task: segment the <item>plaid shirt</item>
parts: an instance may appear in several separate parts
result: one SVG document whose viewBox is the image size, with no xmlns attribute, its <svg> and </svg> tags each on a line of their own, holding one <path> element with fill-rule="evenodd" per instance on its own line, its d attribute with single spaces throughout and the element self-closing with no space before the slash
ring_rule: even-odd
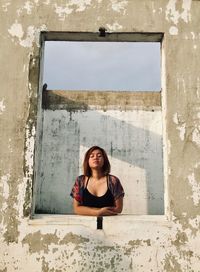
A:
<svg viewBox="0 0 200 272">
<path fill-rule="evenodd" d="M 108 186 L 110 190 L 114 197 L 114 200 L 116 200 L 121 197 L 124 197 L 124 190 L 119 179 L 115 176 L 111 175 L 108 175 Z M 77 177 L 74 185 L 70 194 L 71 197 L 75 199 L 81 204 L 82 204 L 83 200 L 83 191 L 85 188 L 85 183 L 84 185 L 85 176 L 83 175 L 81 175 Z"/>
</svg>

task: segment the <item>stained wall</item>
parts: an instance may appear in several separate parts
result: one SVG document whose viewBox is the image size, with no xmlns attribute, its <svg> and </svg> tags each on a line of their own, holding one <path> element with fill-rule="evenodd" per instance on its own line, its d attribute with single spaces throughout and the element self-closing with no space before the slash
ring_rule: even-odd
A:
<svg viewBox="0 0 200 272">
<path fill-rule="evenodd" d="M 44 213 L 73 214 L 72 199 L 73 198 L 69 197 L 77 175 L 81 175 L 83 170 L 82 165 L 85 153 L 91 146 L 96 145 L 103 147 L 107 152 L 111 166 L 111 174 L 116 175 L 120 179 L 126 194 L 124 201 L 123 214 L 137 214 L 141 215 L 152 214 L 164 215 L 164 191 L 163 158 L 162 118 L 161 103 L 161 97 L 160 92 L 111 92 L 59 91 L 50 91 L 46 90 L 46 107 L 42 111 L 43 119 L 41 128 L 42 130 L 42 140 L 37 144 L 41 146 L 41 151 L 38 156 L 39 165 L 35 180 L 36 186 L 36 196 L 35 213 Z M 75 108 L 70 107 L 69 100 L 74 103 L 78 101 Z M 83 104 L 86 106 L 83 110 Z"/>
<path fill-rule="evenodd" d="M 1 5 L 0 28 L 1 38 L 0 49 L 1 55 L 0 128 L 1 134 L 0 195 L 1 211 L 0 216 L 1 228 L 0 271 L 132 271 L 200 271 L 199 229 L 200 223 L 200 157 L 199 153 L 200 145 L 200 93 L 199 62 L 200 48 L 199 44 L 200 34 L 199 18 L 200 2 L 188 0 L 159 0 L 155 1 L 123 0 L 117 1 L 113 0 L 47 1 L 14 1 L 2 0 Z M 40 216 L 30 219 L 34 190 L 33 180 L 34 160 L 39 148 L 35 146 L 39 124 L 36 119 L 41 110 L 37 103 L 41 95 L 38 88 L 39 76 L 40 42 L 40 31 L 71 31 L 96 32 L 102 24 L 111 32 L 164 32 L 162 56 L 163 62 L 162 72 L 164 159 L 165 194 L 165 215 L 130 216 L 126 215 L 103 218 L 103 230 L 96 230 L 96 218 L 68 215 Z"/>
</svg>

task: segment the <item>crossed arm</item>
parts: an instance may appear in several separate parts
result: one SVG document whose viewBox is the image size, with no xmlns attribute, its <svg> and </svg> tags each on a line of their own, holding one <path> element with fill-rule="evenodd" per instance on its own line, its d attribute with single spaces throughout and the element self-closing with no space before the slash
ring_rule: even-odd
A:
<svg viewBox="0 0 200 272">
<path fill-rule="evenodd" d="M 115 204 L 113 207 L 109 207 L 97 208 L 85 206 L 81 205 L 75 198 L 73 201 L 74 212 L 79 215 L 99 216 L 101 216 L 116 215 L 122 212 L 123 206 L 123 197 L 121 197 L 116 200 L 115 199 Z"/>
</svg>

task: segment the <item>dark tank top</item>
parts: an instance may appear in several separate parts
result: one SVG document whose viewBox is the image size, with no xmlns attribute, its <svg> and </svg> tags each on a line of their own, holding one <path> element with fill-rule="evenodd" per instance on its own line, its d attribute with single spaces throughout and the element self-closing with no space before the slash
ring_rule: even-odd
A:
<svg viewBox="0 0 200 272">
<path fill-rule="evenodd" d="M 106 207 L 114 206 L 114 198 L 109 188 L 108 183 L 108 176 L 107 178 L 107 190 L 105 194 L 99 197 L 92 194 L 88 191 L 87 187 L 89 179 L 88 177 L 86 184 L 86 185 L 83 191 L 83 204 L 84 206 L 93 207 L 99 208 Z"/>
</svg>

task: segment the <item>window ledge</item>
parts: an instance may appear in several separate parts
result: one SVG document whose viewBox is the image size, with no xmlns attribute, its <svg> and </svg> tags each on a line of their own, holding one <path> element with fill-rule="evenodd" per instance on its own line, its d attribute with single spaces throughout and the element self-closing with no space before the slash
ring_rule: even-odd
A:
<svg viewBox="0 0 200 272">
<path fill-rule="evenodd" d="M 97 217 L 95 216 L 89 216 L 71 215 L 49 214 L 37 214 L 32 217 L 34 218 L 29 219 L 29 225 L 85 225 L 94 227 L 96 230 L 97 221 Z M 166 215 L 127 215 L 119 214 L 121 215 L 113 216 L 104 216 L 103 219 L 103 223 L 107 224 L 114 223 L 122 224 L 137 223 L 155 223 L 163 226 L 167 226 L 170 227 L 171 223 L 167 218 Z"/>
<path fill-rule="evenodd" d="M 123 215 L 113 216 L 108 216 L 103 218 L 104 222 L 104 224 L 106 223 L 110 224 L 111 223 L 113 224 L 118 223 L 131 224 L 136 223 L 141 224 L 143 223 L 158 224 L 162 226 L 166 226 L 169 227 L 171 226 L 171 222 L 167 217 L 166 215 L 125 215 L 121 214 Z"/>
<path fill-rule="evenodd" d="M 29 220 L 29 225 L 48 225 L 48 224 L 52 225 L 56 224 L 57 225 L 68 225 L 79 224 L 83 224 L 87 222 L 92 222 L 96 223 L 96 217 L 92 216 L 85 216 L 73 215 L 67 214 L 69 215 L 59 214 L 36 214 L 30 219 Z"/>
</svg>

